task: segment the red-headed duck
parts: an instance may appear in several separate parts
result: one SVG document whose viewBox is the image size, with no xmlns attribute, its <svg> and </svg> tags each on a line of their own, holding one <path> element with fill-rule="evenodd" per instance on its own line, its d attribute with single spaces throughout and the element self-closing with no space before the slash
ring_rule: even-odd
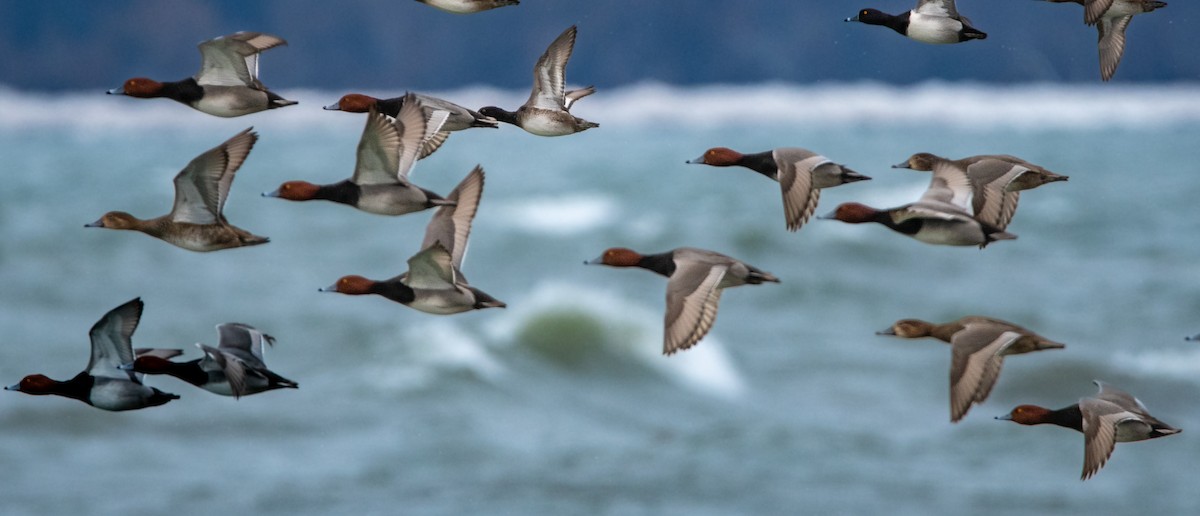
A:
<svg viewBox="0 0 1200 516">
<path fill-rule="evenodd" d="M 869 8 L 860 10 L 856 16 L 845 19 L 846 22 L 857 21 L 865 24 L 886 26 L 903 35 L 921 42 L 933 44 L 945 44 L 958 43 L 975 39 L 986 39 L 987 34 L 971 26 L 970 20 L 958 14 L 954 0 L 918 0 L 916 8 L 898 15 L 893 15 Z"/>
<path fill-rule="evenodd" d="M 702 164 L 719 167 L 740 166 L 757 172 L 780 183 L 782 191 L 786 225 L 788 231 L 797 231 L 810 217 L 817 206 L 821 189 L 834 187 L 847 183 L 872 179 L 804 148 L 782 148 L 751 154 L 743 154 L 728 148 L 718 147 L 708 150 L 698 158 L 685 162 L 691 164 Z"/>
<path fill-rule="evenodd" d="M 175 198 L 172 210 L 166 215 L 151 219 L 141 220 L 125 212 L 115 211 L 106 213 L 98 220 L 85 226 L 111 229 L 139 231 L 187 250 L 205 252 L 267 243 L 270 239 L 255 235 L 229 224 L 222 213 L 235 174 L 257 141 L 257 135 L 248 128 L 216 147 L 195 158 L 174 178 Z"/>
<path fill-rule="evenodd" d="M 273 345 L 275 339 L 251 326 L 239 323 L 227 323 L 216 326 L 219 336 L 219 345 L 215 348 L 199 343 L 195 344 L 204 353 L 204 357 L 185 362 L 173 362 L 162 356 L 139 354 L 132 363 L 122 365 L 122 368 L 146 374 L 167 374 L 219 395 L 239 397 L 282 388 L 298 388 L 298 384 L 271 371 L 265 365 L 263 355 L 263 344 Z"/>
<path fill-rule="evenodd" d="M 421 103 L 427 118 L 433 117 L 436 111 L 446 111 L 448 115 L 440 130 L 447 132 L 464 130 L 470 128 L 499 128 L 499 123 L 495 119 L 483 115 L 478 112 L 440 98 L 414 93 L 413 97 Z M 387 99 L 380 99 L 359 93 L 351 93 L 343 96 L 335 103 L 324 107 L 323 109 L 357 113 L 367 113 L 372 107 L 377 111 L 392 117 L 398 117 L 405 100 L 409 95 Z"/>
<path fill-rule="evenodd" d="M 402 108 L 397 119 L 393 120 L 371 108 L 357 150 L 357 161 L 352 177 L 334 184 L 317 185 L 303 181 L 288 181 L 272 192 L 265 192 L 263 196 L 280 198 L 293 201 L 326 200 L 348 205 L 369 213 L 384 215 L 402 215 L 452 203 L 435 193 L 411 183 L 408 177 L 423 148 L 437 132 L 446 115 L 445 111 L 436 111 L 434 119 L 427 119 L 418 102 L 413 100 Z"/>
<path fill-rule="evenodd" d="M 133 78 L 126 81 L 122 87 L 110 90 L 106 93 L 142 98 L 168 97 L 202 112 L 221 117 L 235 117 L 270 109 L 293 105 L 297 102 L 284 99 L 266 88 L 258 79 L 258 63 L 259 53 L 277 46 L 286 45 L 286 41 L 276 36 L 257 32 L 238 32 L 199 43 L 202 62 L 200 71 L 191 78 L 172 82 L 160 82 L 146 78 Z"/>
<path fill-rule="evenodd" d="M 1172 435 L 1181 431 L 1151 416 L 1141 402 L 1129 394 L 1098 381 L 1093 381 L 1099 388 L 1099 392 L 1095 397 L 1083 398 L 1077 403 L 1061 409 L 1053 410 L 1034 405 L 1021 405 L 1015 408 L 1007 415 L 996 417 L 1002 420 L 1010 420 L 1023 425 L 1051 424 L 1083 432 L 1085 440 L 1085 454 L 1081 480 L 1087 480 L 1101 469 L 1110 457 L 1117 442 L 1132 442 Z"/>
<path fill-rule="evenodd" d="M 958 320 L 942 324 L 935 324 L 917 319 L 906 319 L 895 322 L 889 329 L 876 333 L 883 335 L 893 335 L 904 338 L 933 337 L 951 344 L 952 358 L 950 373 L 950 402 L 951 422 L 957 422 L 962 419 L 973 404 L 985 401 L 997 381 L 1005 356 L 1050 349 L 1063 349 L 1065 345 L 1045 338 L 1022 327 L 1006 321 L 980 316 L 966 316 Z"/>
<path fill-rule="evenodd" d="M 1166 6 L 1166 2 L 1155 0 L 1044 0 L 1053 3 L 1075 3 L 1085 7 L 1084 16 L 1086 25 L 1097 27 L 1099 35 L 1098 45 L 1101 76 L 1103 81 L 1111 80 L 1122 58 L 1126 41 L 1125 32 L 1134 15 L 1147 13 Z"/>
<path fill-rule="evenodd" d="M 644 255 L 627 248 L 609 248 L 599 257 L 584 263 L 623 267 L 639 267 L 668 277 L 663 354 L 668 355 L 689 348 L 698 342 L 708 333 L 715 321 L 722 289 L 746 284 L 779 283 L 779 279 L 772 274 L 725 255 L 702 249 L 684 247 L 661 253 Z"/>
<path fill-rule="evenodd" d="M 923 242 L 938 245 L 968 246 L 972 245 L 982 247 L 996 240 L 1015 239 L 1016 235 L 1008 233 L 986 221 L 980 220 L 972 215 L 970 201 L 972 192 L 970 180 L 964 175 L 946 175 L 934 174 L 929 186 L 920 199 L 916 202 L 885 210 L 880 210 L 858 203 L 845 203 L 837 207 L 835 211 L 819 218 L 838 220 L 854 224 L 876 222 L 895 231 Z"/>
<path fill-rule="evenodd" d="M 600 125 L 573 116 L 568 112 L 574 102 L 593 93 L 595 89 L 591 86 L 577 90 L 565 91 L 565 69 L 573 51 L 576 35 L 576 26 L 571 26 L 553 41 L 534 67 L 534 82 L 530 98 L 515 113 L 493 106 L 482 107 L 479 112 L 496 120 L 518 126 L 530 133 L 541 136 L 560 136 L 580 132 Z"/>
<path fill-rule="evenodd" d="M 416 0 L 417 2 L 428 5 L 443 11 L 458 14 L 469 14 L 511 5 L 518 5 L 520 0 Z"/>
<path fill-rule="evenodd" d="M 1067 181 L 1070 177 L 1057 174 L 1017 157 L 1008 155 L 977 155 L 953 161 L 930 153 L 918 153 L 910 156 L 907 160 L 891 167 L 933 172 L 949 184 L 959 184 L 965 180 L 970 184 L 969 196 L 973 215 L 978 219 L 1005 230 L 1016 212 L 1021 191 L 1031 189 L 1050 182 Z"/>
<path fill-rule="evenodd" d="M 478 207 L 484 184 L 484 171 L 477 165 L 446 198 L 455 204 L 440 207 L 427 226 L 421 251 L 408 259 L 408 271 L 396 277 L 382 281 L 371 280 L 357 275 L 345 276 L 320 291 L 356 295 L 376 294 L 423 312 L 441 315 L 454 314 L 476 309 L 505 308 L 506 304 L 468 284 L 460 269 L 466 250 L 472 222 Z"/>
<path fill-rule="evenodd" d="M 89 331 L 91 346 L 91 357 L 87 368 L 68 381 L 57 381 L 40 374 L 27 375 L 16 385 L 9 386 L 4 389 L 35 395 L 56 395 L 78 400 L 103 410 L 116 411 L 133 410 L 165 404 L 180 397 L 142 384 L 141 374 L 120 369 L 121 364 L 133 361 L 135 356 L 131 344 L 131 338 L 138 325 L 144 305 L 140 298 L 135 298 L 105 314 Z M 170 357 L 170 350 L 138 350 L 144 353 Z"/>
</svg>

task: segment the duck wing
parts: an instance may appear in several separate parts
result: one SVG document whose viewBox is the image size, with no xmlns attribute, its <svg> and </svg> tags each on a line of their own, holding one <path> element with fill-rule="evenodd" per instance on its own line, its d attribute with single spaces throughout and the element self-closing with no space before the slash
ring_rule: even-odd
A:
<svg viewBox="0 0 1200 516">
<path fill-rule="evenodd" d="M 350 182 L 361 185 L 397 184 L 397 170 L 399 170 L 401 138 L 397 125 L 387 116 L 379 112 L 372 106 L 369 111 L 364 129 L 357 147 L 357 158 L 354 172 Z"/>
<path fill-rule="evenodd" d="M 950 390 L 951 422 L 957 422 L 963 418 L 973 403 L 985 401 L 994 386 L 1001 371 L 1003 360 L 1002 351 L 1020 338 L 1022 334 L 1012 331 L 1006 331 L 1003 327 L 986 324 L 968 324 L 951 337 L 952 355 L 950 374 Z"/>
<path fill-rule="evenodd" d="M 456 283 L 455 267 L 453 266 L 451 253 L 441 242 L 436 242 L 409 258 L 408 262 L 408 272 L 401 276 L 401 281 L 410 288 L 435 290 L 448 289 L 454 288 Z"/>
<path fill-rule="evenodd" d="M 977 219 L 1003 229 L 1008 225 L 1016 211 L 1020 196 L 1018 192 L 1009 192 L 1006 187 L 1014 179 L 1025 173 L 1032 172 L 1028 167 L 995 159 L 983 159 L 967 167 L 968 175 L 975 185 L 976 195 L 973 200 L 973 212 Z"/>
<path fill-rule="evenodd" d="M 223 207 L 236 172 L 241 166 L 256 142 L 258 137 L 251 126 L 218 146 L 196 157 L 174 178 L 175 198 L 170 217 L 172 221 L 177 222 L 203 225 L 223 222 L 221 215 Z"/>
<path fill-rule="evenodd" d="M 524 106 L 558 111 L 566 110 L 565 89 L 565 69 L 572 54 L 576 36 L 577 28 L 573 25 L 560 34 L 549 46 L 545 52 L 538 60 L 533 70 L 534 82 L 530 97 Z"/>
<path fill-rule="evenodd" d="M 569 111 L 575 102 L 587 96 L 592 94 L 596 91 L 594 86 L 588 85 L 590 86 L 575 90 L 566 91 L 564 95 L 564 109 Z"/>
<path fill-rule="evenodd" d="M 1149 432 L 1150 426 L 1141 420 L 1138 414 L 1130 411 L 1109 400 L 1097 398 L 1084 398 L 1079 401 L 1079 407 L 1082 414 L 1082 429 L 1085 439 L 1085 454 L 1081 480 L 1087 480 L 1103 467 L 1113 452 L 1117 438 L 1117 425 L 1141 424 L 1145 426 L 1144 431 Z"/>
<path fill-rule="evenodd" d="M 1096 24 L 1101 21 L 1104 14 L 1112 7 L 1114 0 L 1085 0 L 1085 24 L 1090 26 Z"/>
<path fill-rule="evenodd" d="M 677 268 L 668 280 L 666 301 L 664 354 L 669 355 L 692 346 L 704 337 L 715 322 L 722 290 L 718 288 L 730 266 L 688 261 L 682 264 L 677 261 Z"/>
<path fill-rule="evenodd" d="M 922 196 L 920 200 L 948 203 L 964 213 L 973 214 L 973 200 L 976 195 L 975 188 L 968 174 L 967 169 L 958 163 L 947 160 L 937 160 L 933 163 L 931 183 Z"/>
<path fill-rule="evenodd" d="M 473 221 L 476 214 L 483 190 L 485 177 L 483 169 L 477 165 L 455 188 L 446 198 L 455 204 L 440 206 L 427 226 L 422 246 L 423 250 L 439 243 L 451 253 L 451 263 L 456 268 L 461 267 L 468 247 L 468 241 Z"/>
<path fill-rule="evenodd" d="M 140 383 L 140 375 L 130 370 L 122 370 L 119 366 L 134 362 L 134 355 L 131 345 L 131 338 L 138 325 L 145 305 L 138 297 L 109 311 L 90 328 L 91 355 L 86 371 L 93 376 L 124 380 Z"/>
<path fill-rule="evenodd" d="M 1125 33 L 1127 27 L 1132 19 L 1132 15 L 1116 18 L 1101 18 L 1097 25 L 1099 36 L 1098 47 L 1102 80 L 1107 81 L 1111 79 L 1117 68 L 1123 55 L 1126 39 Z"/>
<path fill-rule="evenodd" d="M 811 217 L 817 206 L 821 190 L 814 187 L 814 169 L 824 164 L 831 164 L 827 158 L 802 149 L 791 148 L 783 150 L 778 149 L 772 152 L 778 167 L 778 178 L 782 192 L 786 224 L 788 231 L 796 231 Z"/>
<path fill-rule="evenodd" d="M 202 57 L 201 70 L 193 77 L 200 85 L 233 86 L 247 86 L 259 89 L 264 89 L 258 78 L 258 57 L 260 52 L 278 46 L 287 44 L 285 40 L 273 35 L 256 32 L 240 32 L 220 37 L 200 43 L 198 47 Z"/>
<path fill-rule="evenodd" d="M 394 170 L 394 177 L 398 177 L 400 181 L 407 182 L 411 170 L 417 160 L 432 153 L 445 141 L 445 137 L 437 138 L 441 127 L 449 116 L 450 112 L 443 110 L 435 110 L 427 117 L 422 103 L 413 93 L 408 93 L 397 115 L 396 122 L 399 138 L 399 157 L 398 168 Z M 435 144 L 426 151 L 426 142 L 436 140 Z"/>
<path fill-rule="evenodd" d="M 216 326 L 219 336 L 218 349 L 225 353 L 234 355 L 252 367 L 265 369 L 264 356 L 264 344 L 273 345 L 274 338 L 249 325 L 238 323 L 224 323 Z"/>
<path fill-rule="evenodd" d="M 955 0 L 919 0 L 914 11 L 920 14 L 958 19 L 960 17 L 956 9 Z"/>
</svg>

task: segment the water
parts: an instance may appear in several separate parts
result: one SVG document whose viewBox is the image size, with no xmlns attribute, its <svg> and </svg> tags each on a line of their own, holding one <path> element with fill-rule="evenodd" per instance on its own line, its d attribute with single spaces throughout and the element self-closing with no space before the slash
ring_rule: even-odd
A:
<svg viewBox="0 0 1200 516">
<path fill-rule="evenodd" d="M 231 400 L 161 376 L 147 382 L 184 398 L 159 408 L 111 414 L 65 399 L 0 394 L 0 514 L 205 514 L 254 511 L 264 514 L 845 514 L 1193 513 L 1200 509 L 1190 474 L 1200 447 L 1195 399 L 1200 380 L 1200 349 L 1181 337 L 1200 331 L 1195 203 L 1200 194 L 1193 148 L 1200 137 L 1198 87 L 1030 86 L 1006 89 L 936 84 L 901 89 L 875 85 L 713 87 L 680 89 L 650 84 L 602 92 L 575 109 L 603 127 L 566 138 L 537 138 L 512 128 L 460 132 L 412 174 L 416 183 L 444 194 L 479 162 L 489 175 L 464 269 L 472 282 L 510 307 L 439 318 L 377 298 L 317 293 L 343 274 L 393 277 L 417 249 L 429 213 L 388 219 L 328 203 L 295 203 L 258 197 L 287 179 L 334 182 L 350 175 L 363 118 L 318 110 L 343 92 L 284 91 L 300 106 L 231 120 L 216 119 L 165 101 L 0 91 L 0 149 L 6 181 L 0 192 L 0 327 L 4 328 L 0 381 L 10 385 L 29 372 L 67 379 L 87 364 L 87 330 L 104 312 L 137 295 L 147 302 L 134 346 L 180 347 L 197 357 L 193 342 L 215 343 L 214 324 L 246 322 L 278 337 L 267 364 L 302 387 Z M 887 167 L 920 150 L 954 157 L 1010 152 L 1072 178 L 1025 194 L 1010 230 L 1021 238 L 980 249 L 927 246 L 879 227 L 813 220 L 797 234 L 785 232 L 777 185 L 751 172 L 682 163 L 717 145 L 752 152 L 780 146 L 806 146 L 875 178 L 823 192 L 819 215 L 848 200 L 893 207 L 919 197 L 929 176 Z M 170 210 L 173 175 L 193 157 L 251 124 L 262 136 L 234 184 L 225 212 L 232 223 L 273 239 L 269 245 L 207 254 L 190 253 L 138 234 L 82 228 L 110 209 L 152 217 Z M 778 275 L 784 283 L 727 290 L 713 333 L 692 349 L 669 358 L 660 355 L 664 280 L 648 272 L 580 265 L 612 245 L 654 252 L 685 245 L 717 249 Z M 957 425 L 948 423 L 947 347 L 935 341 L 903 341 L 873 335 L 901 317 L 943 321 L 978 313 L 1012 320 L 1068 345 L 1068 349 L 1011 358 L 992 396 Z M 1091 379 L 1103 379 L 1138 395 L 1156 415 L 1186 432 L 1168 439 L 1120 445 L 1104 471 L 1080 484 L 1083 436 L 1060 428 L 1020 426 L 991 419 L 1024 402 L 1060 408 L 1094 392 Z M 440 93 L 465 105 L 518 105 L 524 93 L 476 89 Z"/>
</svg>

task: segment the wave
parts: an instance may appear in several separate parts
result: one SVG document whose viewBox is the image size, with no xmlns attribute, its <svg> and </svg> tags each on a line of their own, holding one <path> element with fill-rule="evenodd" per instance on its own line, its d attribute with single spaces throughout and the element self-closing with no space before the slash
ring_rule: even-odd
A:
<svg viewBox="0 0 1200 516">
<path fill-rule="evenodd" d="M 644 83 L 605 89 L 581 102 L 574 111 L 581 117 L 601 121 L 605 126 L 684 125 L 699 127 L 777 125 L 819 122 L 826 124 L 936 124 L 962 128 L 1001 126 L 1019 128 L 1101 128 L 1111 125 L 1149 126 L 1200 122 L 1200 84 L 1136 85 L 1070 85 L 1036 84 L 997 86 L 968 83 L 929 82 L 907 87 L 864 82 L 806 85 L 784 84 L 677 86 L 658 83 Z M 70 127 L 88 130 L 109 130 L 136 127 L 229 127 L 222 119 L 194 112 L 162 98 L 148 101 L 107 96 L 100 92 L 40 92 L 20 91 L 0 86 L 0 130 L 46 127 Z M 295 130 L 333 125 L 358 126 L 360 118 L 328 113 L 318 108 L 336 100 L 343 92 L 280 89 L 282 96 L 299 101 L 299 106 L 241 118 L 252 123 L 268 123 Z M 523 102 L 528 92 L 474 86 L 455 90 L 426 92 L 471 107 L 494 104 L 514 107 Z M 380 97 L 399 96 L 403 90 L 366 92 Z"/>
</svg>

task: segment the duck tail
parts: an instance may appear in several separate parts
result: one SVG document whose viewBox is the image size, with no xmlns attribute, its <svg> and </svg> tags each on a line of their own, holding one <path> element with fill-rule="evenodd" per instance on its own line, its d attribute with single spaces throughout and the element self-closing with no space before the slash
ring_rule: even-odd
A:
<svg viewBox="0 0 1200 516">
<path fill-rule="evenodd" d="M 978 39 L 982 40 L 987 38 L 987 34 L 974 28 L 969 26 L 965 26 L 960 34 L 960 41 L 965 41 L 973 39 Z"/>
<path fill-rule="evenodd" d="M 750 284 L 760 284 L 765 282 L 780 283 L 782 282 L 777 277 L 770 273 L 752 267 L 748 275 L 747 274 L 746 282 Z"/>
</svg>

